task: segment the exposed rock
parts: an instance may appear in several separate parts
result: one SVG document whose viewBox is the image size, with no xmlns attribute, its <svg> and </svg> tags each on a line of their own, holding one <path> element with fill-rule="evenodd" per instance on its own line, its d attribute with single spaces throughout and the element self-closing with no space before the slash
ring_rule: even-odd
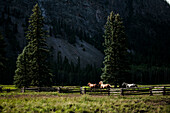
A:
<svg viewBox="0 0 170 113">
<path fill-rule="evenodd" d="M 126 33 L 128 38 L 129 44 L 129 49 L 133 51 L 133 54 L 137 52 L 143 55 L 149 48 L 153 47 L 157 47 L 157 44 L 161 42 L 158 40 L 162 41 L 160 46 L 161 50 L 166 49 L 170 50 L 170 48 L 165 46 L 169 43 L 168 37 L 170 37 L 170 33 L 166 31 L 170 25 L 170 6 L 165 1 L 161 0 L 37 0 L 39 3 L 42 10 L 43 16 L 45 16 L 46 24 L 47 29 L 51 28 L 54 29 L 57 24 L 51 23 L 54 21 L 62 20 L 68 25 L 72 28 L 78 29 L 84 32 L 89 34 L 89 37 L 94 38 L 95 35 L 97 35 L 96 40 L 101 40 L 103 35 L 98 35 L 103 33 L 103 27 L 106 21 L 107 17 L 112 10 L 116 13 L 120 13 L 124 21 L 126 29 Z M 16 60 L 17 55 L 21 52 L 26 42 L 24 35 L 24 31 L 26 31 L 27 22 L 34 4 L 35 4 L 36 0 L 1 0 L 0 7 L 0 19 L 4 18 L 7 20 L 8 17 L 10 17 L 12 22 L 10 25 L 10 30 L 13 34 L 12 28 L 16 23 L 18 32 L 14 34 L 16 42 L 10 42 L 10 39 L 5 39 L 8 44 L 8 56 L 14 56 Z M 56 52 L 61 51 L 63 56 L 68 56 L 68 59 L 76 63 L 77 61 L 76 57 L 80 56 L 81 61 L 82 65 L 91 64 L 95 63 L 100 67 L 103 60 L 103 54 L 96 49 L 91 45 L 83 41 L 83 43 L 77 39 L 77 43 L 74 46 L 70 44 L 65 40 L 68 36 L 62 28 L 62 35 L 57 34 L 57 35 L 53 33 L 53 38 L 49 39 L 49 46 L 53 46 Z M 7 31 L 3 27 L 10 23 L 0 23 L 0 29 L 6 37 Z M 81 44 L 84 45 L 84 52 L 80 46 Z M 165 29 L 164 32 L 160 32 L 161 28 Z M 62 39 L 54 38 L 54 37 L 59 37 Z M 13 48 L 17 48 L 14 51 Z M 61 47 L 59 48 L 59 44 Z"/>
</svg>

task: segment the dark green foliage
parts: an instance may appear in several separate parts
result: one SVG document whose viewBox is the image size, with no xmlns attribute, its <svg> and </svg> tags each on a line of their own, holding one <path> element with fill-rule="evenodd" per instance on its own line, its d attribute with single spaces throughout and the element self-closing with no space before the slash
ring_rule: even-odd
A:
<svg viewBox="0 0 170 113">
<path fill-rule="evenodd" d="M 169 21 L 163 22 L 160 21 L 162 20 L 153 19 L 151 19 L 155 17 L 151 17 L 154 15 L 147 14 L 146 18 L 140 15 L 132 16 L 127 23 L 133 25 L 141 23 L 144 23 L 137 26 L 140 27 L 135 29 L 131 27 L 130 27 L 127 29 L 126 30 L 128 36 L 129 44 L 129 49 L 132 50 L 133 50 L 131 60 L 130 58 L 131 62 L 135 65 L 139 65 L 142 63 L 144 64 L 148 64 L 152 66 L 167 66 L 169 67 L 170 62 L 169 58 L 170 56 L 170 46 L 168 46 L 170 42 L 169 38 L 170 36 L 170 34 L 169 30 L 170 26 Z"/>
<path fill-rule="evenodd" d="M 131 65 L 131 69 L 129 73 L 131 74 L 130 81 L 132 82 L 130 83 L 146 84 L 168 84 L 170 80 L 170 68 L 168 67 L 164 67 L 166 66 L 159 67 L 155 66 L 149 67 L 149 65 L 143 64 L 139 65 Z"/>
<path fill-rule="evenodd" d="M 15 72 L 14 80 L 14 84 L 18 87 L 20 88 L 24 86 L 27 87 L 29 86 L 31 81 L 30 76 L 31 78 L 30 74 L 31 74 L 30 64 L 29 49 L 30 45 L 27 45 L 23 50 L 21 54 L 18 56 L 16 64 L 16 68 L 17 68 Z"/>
<path fill-rule="evenodd" d="M 22 54 L 18 57 L 16 74 L 15 76 L 15 80 L 16 86 L 22 87 L 20 86 L 26 86 L 31 85 L 40 87 L 45 86 L 51 86 L 52 84 L 52 73 L 50 72 L 48 60 L 49 52 L 48 47 L 46 43 L 46 32 L 47 31 L 43 30 L 43 25 L 44 23 L 43 18 L 41 14 L 40 8 L 39 8 L 38 4 L 36 4 L 33 9 L 33 13 L 30 18 L 29 20 L 29 24 L 27 34 L 26 36 L 28 40 L 28 44 L 26 48 L 28 50 L 26 53 L 25 49 Z M 25 54 L 28 55 L 28 61 L 27 63 L 27 59 L 24 59 Z M 29 70 L 29 75 L 26 75 L 25 71 Z M 18 79 L 22 79 L 22 83 L 21 83 L 17 81 L 21 81 Z M 24 83 L 30 81 L 29 80 L 30 78 L 31 80 L 32 81 L 27 84 L 28 83 Z M 29 78 L 28 81 L 25 79 L 28 78 Z M 28 65 L 30 66 L 27 66 Z"/>
<path fill-rule="evenodd" d="M 103 82 L 113 83 L 116 85 L 119 80 L 123 79 L 127 72 L 127 60 L 125 59 L 127 56 L 127 52 L 125 36 L 123 23 L 119 15 L 120 14 L 115 14 L 112 12 L 111 11 L 110 16 L 108 16 L 107 22 L 105 26 L 104 38 L 105 40 L 104 44 L 103 44 L 105 48 L 104 52 L 105 54 L 105 58 L 103 63 L 105 67 L 101 70 L 103 71 L 101 78 L 105 81 Z"/>
<path fill-rule="evenodd" d="M 56 67 L 55 69 L 56 71 L 54 72 L 55 76 L 55 80 L 54 81 L 55 85 L 87 85 L 88 82 L 97 83 L 100 81 L 100 73 L 101 75 L 100 69 L 95 66 L 89 65 L 88 64 L 85 68 L 81 68 L 80 65 L 80 57 L 77 58 L 77 64 L 73 64 L 72 60 L 70 63 L 69 61 L 66 56 L 65 58 L 64 56 L 64 60 L 62 60 L 62 57 L 61 52 L 58 52 L 57 63 L 55 66 Z"/>
<path fill-rule="evenodd" d="M 5 49 L 6 45 L 3 37 L 0 32 L 0 84 L 4 83 L 2 82 L 5 81 L 5 77 L 6 67 L 7 69 L 6 64 L 7 60 L 6 57 L 5 53 L 6 55 Z"/>
<path fill-rule="evenodd" d="M 45 36 L 46 31 L 42 29 L 44 28 L 43 27 L 44 21 L 39 7 L 38 4 L 36 4 L 33 9 L 33 13 L 30 18 L 29 21 L 30 24 L 29 25 L 27 34 L 27 38 L 31 47 L 30 53 L 31 61 L 30 68 L 32 69 L 31 72 L 31 85 L 38 86 L 51 86 L 52 84 L 52 79 L 51 81 L 52 76 L 52 72 L 51 74 L 49 67 L 48 69 L 48 59 L 49 52 L 48 47 L 46 43 L 46 34 Z"/>
</svg>

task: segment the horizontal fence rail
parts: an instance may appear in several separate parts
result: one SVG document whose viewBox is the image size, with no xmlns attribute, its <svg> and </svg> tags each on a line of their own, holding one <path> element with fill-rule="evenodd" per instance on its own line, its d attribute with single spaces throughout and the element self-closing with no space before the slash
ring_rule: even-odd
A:
<svg viewBox="0 0 170 113">
<path fill-rule="evenodd" d="M 35 88 L 23 88 L 22 87 L 21 92 L 25 92 L 26 90 L 38 92 L 43 92 L 41 91 L 46 92 L 51 92 L 58 91 L 58 88 L 48 87 L 39 87 Z"/>
<path fill-rule="evenodd" d="M 169 95 L 170 93 L 170 86 L 161 86 L 159 87 L 143 87 L 127 88 L 109 88 L 105 89 L 95 88 L 81 88 L 82 92 L 81 90 L 81 94 L 106 94 L 111 95 L 109 94 L 116 95 L 124 95 L 122 96 L 127 95 L 152 95 L 150 96 L 158 94 L 166 95 Z"/>
<path fill-rule="evenodd" d="M 170 86 L 158 86 L 154 87 L 152 86 L 150 87 L 143 87 L 127 88 L 104 88 L 106 89 L 100 88 L 94 88 L 78 87 L 71 87 L 73 88 L 65 87 L 44 87 L 28 88 L 21 88 L 21 92 L 23 92 L 24 93 L 27 89 L 27 91 L 44 92 L 44 91 L 47 92 L 51 92 L 68 93 L 78 93 L 82 94 L 99 95 L 124 95 L 122 96 L 127 95 L 152 95 L 150 96 L 155 95 L 170 95 Z M 3 87 L 0 87 L 0 92 L 6 91 L 5 92 L 17 91 L 19 89 L 3 89 Z"/>
<path fill-rule="evenodd" d="M 8 93 L 9 92 L 13 91 L 17 91 L 19 89 L 12 89 L 8 88 L 4 89 L 0 87 L 0 91 L 1 93 L 5 91 Z"/>
</svg>

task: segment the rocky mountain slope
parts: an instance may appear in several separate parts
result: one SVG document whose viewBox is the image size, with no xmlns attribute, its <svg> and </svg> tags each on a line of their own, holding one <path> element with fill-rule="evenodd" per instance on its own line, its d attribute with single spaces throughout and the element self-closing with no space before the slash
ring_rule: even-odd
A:
<svg viewBox="0 0 170 113">
<path fill-rule="evenodd" d="M 53 32 L 55 36 L 59 34 L 56 29 L 57 24 L 63 23 L 66 24 L 68 28 L 72 31 L 76 31 L 80 32 L 83 31 L 83 33 L 87 35 L 86 38 L 88 37 L 88 40 L 92 39 L 91 44 L 101 50 L 102 50 L 103 37 L 102 37 L 104 25 L 110 12 L 113 11 L 120 14 L 122 17 L 125 25 L 126 31 L 129 47 L 128 47 L 131 53 L 135 54 L 137 61 L 133 60 L 132 62 L 141 63 L 139 62 L 149 63 L 155 65 L 162 62 L 166 64 L 170 56 L 170 52 L 167 52 L 170 48 L 169 46 L 165 46 L 170 42 L 169 36 L 170 38 L 170 33 L 167 31 L 170 27 L 170 5 L 166 1 L 162 0 L 149 0 L 151 1 L 143 0 L 138 1 L 134 0 L 95 0 L 97 1 L 91 0 L 50 0 L 42 1 L 44 0 L 39 0 L 39 2 L 45 11 L 46 19 L 47 24 L 50 25 Z M 62 38 L 67 39 L 71 36 L 68 35 L 61 35 Z M 63 31 L 67 31 L 68 29 L 63 29 Z M 150 56 L 147 58 L 142 58 L 142 57 Z M 164 61 L 160 61 L 160 59 L 164 59 Z M 86 41 L 89 42 L 91 41 Z"/>
<path fill-rule="evenodd" d="M 0 7 L 0 29 L 3 33 L 7 44 L 7 55 L 13 64 L 16 60 L 17 55 L 21 52 L 26 43 L 25 39 L 24 34 L 28 25 L 28 17 L 30 16 L 33 5 L 37 2 L 39 3 L 42 10 L 43 16 L 45 17 L 46 27 L 50 32 L 51 36 L 48 40 L 49 46 L 53 48 L 55 53 L 53 53 L 56 58 L 57 51 L 61 51 L 62 55 L 67 57 L 75 63 L 77 62 L 77 57 L 80 57 L 81 62 L 83 65 L 90 64 L 96 64 L 99 68 L 102 63 L 104 55 L 100 52 L 102 49 L 102 43 L 103 39 L 102 37 L 104 25 L 109 14 L 112 11 L 121 15 L 124 21 L 128 41 L 129 51 L 134 54 L 133 62 L 138 63 L 142 62 L 146 62 L 150 59 L 154 57 L 154 61 L 148 61 L 150 62 L 159 63 L 158 59 L 164 59 L 163 62 L 168 62 L 167 58 L 170 56 L 170 52 L 167 52 L 170 48 L 167 44 L 170 43 L 170 33 L 168 30 L 170 27 L 170 6 L 163 0 L 122 0 L 57 0 L 1 0 Z M 72 37 L 71 33 L 74 32 L 74 36 L 73 36 L 76 40 L 73 45 L 67 42 Z M 84 41 L 79 41 L 83 36 L 88 40 Z M 144 56 L 151 56 L 145 59 Z M 99 52 L 95 47 L 101 50 Z M 142 59 L 136 61 L 135 59 Z"/>
</svg>

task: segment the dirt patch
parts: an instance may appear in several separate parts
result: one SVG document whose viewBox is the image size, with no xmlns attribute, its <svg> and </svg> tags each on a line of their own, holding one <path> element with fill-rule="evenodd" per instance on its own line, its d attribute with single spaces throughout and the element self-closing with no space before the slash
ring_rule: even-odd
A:
<svg viewBox="0 0 170 113">
<path fill-rule="evenodd" d="M 80 97 L 84 95 L 78 94 L 65 94 L 61 95 L 63 94 L 56 95 L 52 95 L 38 94 L 34 95 L 36 94 L 22 94 L 20 95 L 0 95 L 0 99 L 15 98 L 40 98 L 38 97 L 43 98 L 51 98 L 66 97 L 70 97 L 68 98 L 73 97 Z M 98 97 L 101 98 L 99 97 L 109 96 L 107 95 L 103 95 L 105 94 L 101 95 L 89 95 L 89 96 L 94 97 Z"/>
<path fill-rule="evenodd" d="M 46 94 L 42 95 L 44 94 L 36 95 L 30 95 L 24 94 L 22 95 L 1 95 L 0 98 L 1 99 L 5 98 L 3 99 L 11 98 L 31 98 L 29 97 L 33 98 L 44 97 L 49 98 L 62 97 L 79 97 L 83 95 L 67 94 L 69 95 L 44 95 Z"/>
</svg>

